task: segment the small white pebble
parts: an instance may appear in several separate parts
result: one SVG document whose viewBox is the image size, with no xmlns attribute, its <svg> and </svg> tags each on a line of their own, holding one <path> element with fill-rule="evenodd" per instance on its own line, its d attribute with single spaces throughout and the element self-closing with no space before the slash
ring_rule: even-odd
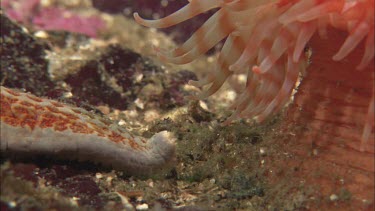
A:
<svg viewBox="0 0 375 211">
<path fill-rule="evenodd" d="M 117 109 L 116 108 L 113 112 L 115 116 L 118 116 L 119 115 L 121 111 Z"/>
<path fill-rule="evenodd" d="M 72 199 L 72 200 L 77 201 L 81 199 L 78 197 L 73 196 Z"/>
<path fill-rule="evenodd" d="M 331 194 L 333 195 L 330 195 L 330 200 L 332 201 L 336 201 L 338 198 L 339 197 L 335 194 Z"/>
<path fill-rule="evenodd" d="M 98 179 L 104 178 L 102 177 L 104 176 L 100 173 L 96 173 L 95 177 Z"/>
<path fill-rule="evenodd" d="M 265 155 L 266 153 L 266 152 L 265 148 L 261 147 L 259 151 L 261 155 Z"/>
<path fill-rule="evenodd" d="M 362 203 L 368 204 L 370 201 L 366 199 L 362 199 Z"/>
<path fill-rule="evenodd" d="M 210 183 L 213 184 L 215 184 L 216 180 L 213 178 L 214 179 L 210 179 Z"/>
<path fill-rule="evenodd" d="M 160 45 L 160 41 L 156 39 L 152 39 L 151 42 L 155 47 L 158 47 Z"/>
<path fill-rule="evenodd" d="M 120 126 L 125 125 L 126 122 L 122 119 L 118 122 L 119 127 Z"/>
<path fill-rule="evenodd" d="M 207 62 L 213 63 L 215 61 L 215 57 L 211 56 L 207 58 Z"/>
<path fill-rule="evenodd" d="M 29 30 L 27 28 L 23 27 L 21 28 L 23 32 L 29 34 Z"/>
<path fill-rule="evenodd" d="M 149 208 L 148 204 L 144 204 L 146 203 L 142 204 L 136 206 L 136 210 L 148 210 Z"/>
<path fill-rule="evenodd" d="M 12 201 L 8 203 L 9 207 L 13 208 L 17 206 L 17 203 L 14 201 Z"/>
<path fill-rule="evenodd" d="M 161 0 L 161 2 L 160 2 L 162 7 L 167 7 L 169 2 L 167 1 L 169 0 Z"/>
<path fill-rule="evenodd" d="M 42 39 L 46 39 L 50 36 L 44 31 L 38 31 L 34 33 L 34 36 L 39 38 Z"/>
<path fill-rule="evenodd" d="M 318 149 L 314 149 L 313 151 L 313 155 L 316 156 L 320 153 L 319 152 Z"/>
<path fill-rule="evenodd" d="M 110 184 L 112 182 L 113 178 L 114 177 L 108 176 L 110 177 L 107 177 L 106 181 Z"/>
<path fill-rule="evenodd" d="M 345 184 L 345 180 L 342 178 L 341 177 L 340 182 L 343 186 Z"/>
<path fill-rule="evenodd" d="M 65 92 L 63 95 L 64 98 L 69 98 L 73 97 L 73 96 L 72 92 Z"/>
<path fill-rule="evenodd" d="M 142 74 L 138 74 L 137 76 L 136 74 L 135 81 L 139 83 L 142 81 L 144 75 Z"/>
<path fill-rule="evenodd" d="M 144 109 L 144 102 L 138 98 L 134 101 L 134 102 L 137 107 L 141 109 Z"/>
<path fill-rule="evenodd" d="M 108 115 L 110 112 L 110 108 L 107 106 L 97 106 L 96 108 L 101 111 L 104 115 Z"/>
<path fill-rule="evenodd" d="M 126 209 L 124 210 L 134 210 L 134 208 L 129 202 L 128 198 L 121 194 L 122 193 L 116 192 L 115 192 L 120 198 L 122 203 Z"/>
<path fill-rule="evenodd" d="M 141 202 L 144 200 L 142 196 L 138 196 L 137 198 L 136 196 L 136 201 L 140 203 Z"/>
<path fill-rule="evenodd" d="M 207 111 L 208 109 L 208 107 L 206 103 L 202 101 L 199 101 L 199 104 L 201 108 Z"/>
<path fill-rule="evenodd" d="M 151 122 L 156 120 L 160 118 L 160 114 L 155 110 L 149 110 L 145 112 L 144 116 L 144 120 L 147 122 Z"/>
<path fill-rule="evenodd" d="M 130 118 L 134 118 L 138 116 L 138 112 L 135 110 L 128 110 L 121 112 L 126 115 L 126 117 Z"/>
<path fill-rule="evenodd" d="M 247 79 L 247 76 L 244 74 L 240 74 L 237 76 L 237 80 L 242 83 L 246 83 Z"/>
<path fill-rule="evenodd" d="M 71 199 L 69 200 L 72 205 L 74 206 L 78 206 L 78 201 L 81 199 L 78 197 L 71 197 L 73 198 L 69 198 Z"/>
<path fill-rule="evenodd" d="M 188 91 L 194 92 L 198 92 L 201 90 L 199 89 L 198 88 L 194 86 L 189 84 L 185 84 L 184 86 L 183 84 L 183 90 Z"/>
<path fill-rule="evenodd" d="M 226 96 L 228 100 L 232 101 L 236 99 L 237 95 L 235 91 L 231 90 L 230 90 L 226 92 L 227 95 Z"/>
</svg>

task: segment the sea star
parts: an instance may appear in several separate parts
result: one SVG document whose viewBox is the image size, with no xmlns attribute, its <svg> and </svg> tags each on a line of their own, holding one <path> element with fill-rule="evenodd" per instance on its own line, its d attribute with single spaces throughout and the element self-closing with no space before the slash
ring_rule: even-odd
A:
<svg viewBox="0 0 375 211">
<path fill-rule="evenodd" d="M 110 121 L 83 109 L 58 102 L 58 101 L 46 99 L 1 86 L 0 110 L 1 118 L 1 138 L 0 146 L 1 152 L 20 155 L 33 155 L 37 154 L 50 155 L 54 157 L 72 160 L 73 159 L 95 162 L 118 169 L 130 174 L 144 174 L 151 173 L 174 160 L 175 150 L 174 140 L 169 132 L 163 131 L 156 134 L 149 139 L 133 135 L 125 129 Z"/>
</svg>

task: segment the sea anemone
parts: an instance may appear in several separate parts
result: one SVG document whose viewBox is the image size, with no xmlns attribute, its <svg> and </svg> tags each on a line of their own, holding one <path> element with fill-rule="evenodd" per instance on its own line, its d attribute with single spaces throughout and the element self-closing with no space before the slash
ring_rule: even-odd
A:
<svg viewBox="0 0 375 211">
<path fill-rule="evenodd" d="M 210 74 L 198 81 L 191 81 L 190 84 L 199 87 L 210 86 L 197 96 L 198 99 L 203 99 L 215 93 L 229 77 L 239 74 L 247 74 L 246 85 L 239 94 L 232 108 L 235 110 L 232 116 L 228 118 L 227 123 L 237 118 L 245 118 L 254 117 L 260 122 L 272 114 L 276 113 L 288 102 L 299 75 L 305 71 L 309 64 L 310 56 L 307 46 L 310 39 L 317 33 L 323 39 L 327 37 L 327 30 L 332 28 L 349 32 L 346 39 L 331 60 L 340 61 L 347 57 L 355 48 L 364 43 L 364 51 L 361 61 L 357 64 L 356 69 L 362 70 L 373 63 L 374 53 L 374 0 L 330 0 L 326 1 L 318 0 L 290 0 L 268 1 L 244 0 L 191 0 L 189 4 L 167 17 L 157 20 L 144 20 L 135 12 L 134 17 L 139 24 L 150 27 L 163 28 L 177 24 L 214 8 L 219 8 L 217 12 L 213 15 L 181 46 L 171 51 L 155 48 L 158 56 L 161 60 L 177 64 L 184 64 L 192 61 L 209 50 L 222 40 L 226 38 L 225 42 L 218 57 L 217 65 Z M 365 144 L 370 137 L 374 121 L 374 90 L 367 110 L 367 119 L 364 124 L 360 148 L 364 149 Z"/>
<path fill-rule="evenodd" d="M 297 81 L 302 78 L 293 101 L 286 111 L 280 131 L 285 131 L 286 143 L 291 143 L 292 147 L 288 148 L 282 144 L 278 150 L 294 156 L 290 159 L 276 155 L 269 157 L 270 172 L 282 172 L 288 169 L 299 168 L 284 178 L 289 183 L 292 175 L 309 184 L 318 184 L 319 194 L 331 194 L 339 188 L 343 188 L 353 194 L 353 200 L 348 208 L 345 204 L 343 209 L 367 209 L 373 207 L 374 187 L 374 142 L 369 142 L 374 136 L 374 0 L 280 0 L 276 1 L 244 0 L 190 0 L 188 4 L 175 13 L 159 20 L 144 20 L 135 12 L 134 17 L 139 24 L 150 27 L 162 28 L 177 24 L 209 10 L 219 8 L 183 45 L 171 51 L 155 48 L 158 56 L 161 60 L 177 64 L 189 63 L 225 39 L 223 46 L 219 54 L 215 68 L 203 78 L 189 83 L 203 89 L 196 99 L 203 99 L 213 94 L 227 81 L 236 89 L 239 85 L 232 82 L 240 74 L 246 74 L 247 80 L 245 85 L 238 95 L 233 105 L 234 112 L 224 123 L 228 123 L 238 118 L 254 118 L 261 121 L 282 109 L 290 100 Z M 338 185 L 337 178 L 342 178 L 345 184 Z M 279 173 L 276 180 L 283 180 Z M 328 202 L 327 210 L 333 208 Z"/>
</svg>

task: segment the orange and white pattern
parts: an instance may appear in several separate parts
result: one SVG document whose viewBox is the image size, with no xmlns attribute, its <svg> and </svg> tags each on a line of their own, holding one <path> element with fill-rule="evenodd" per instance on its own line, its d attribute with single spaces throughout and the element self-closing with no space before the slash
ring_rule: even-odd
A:
<svg viewBox="0 0 375 211">
<path fill-rule="evenodd" d="M 50 155 L 55 158 L 72 159 L 95 162 L 132 174 L 146 174 L 164 166 L 174 159 L 175 148 L 174 140 L 169 132 L 163 131 L 156 134 L 149 139 L 132 135 L 126 130 L 110 121 L 96 115 L 83 109 L 71 106 L 52 100 L 40 98 L 33 95 L 6 88 L 1 86 L 0 115 L 1 113 L 1 139 L 0 146 L 1 152 L 22 155 Z"/>
<path fill-rule="evenodd" d="M 134 17 L 137 22 L 145 26 L 160 28 L 172 26 L 214 8 L 220 9 L 213 15 L 181 46 L 171 51 L 156 49 L 158 56 L 161 60 L 177 64 L 184 64 L 192 61 L 209 50 L 222 40 L 226 39 L 218 58 L 216 66 L 207 77 L 190 83 L 198 87 L 210 86 L 197 97 L 200 99 L 205 98 L 215 93 L 230 76 L 243 73 L 247 74 L 246 86 L 239 95 L 233 106 L 236 110 L 227 122 L 240 118 L 255 117 L 258 121 L 262 121 L 282 108 L 290 98 L 293 89 L 300 73 L 304 71 L 308 65 L 309 58 L 304 49 L 313 35 L 318 33 L 323 40 L 326 35 L 328 27 L 348 31 L 348 36 L 342 45 L 332 57 L 334 61 L 342 60 L 362 42 L 365 50 L 361 60 L 357 66 L 358 71 L 369 65 L 374 60 L 374 0 L 281 0 L 277 1 L 241 0 L 191 0 L 187 5 L 176 12 L 164 18 L 157 20 L 144 20 L 135 12 Z M 362 147 L 369 137 L 374 124 L 374 96 L 368 104 L 368 118 L 364 122 L 364 128 L 362 138 Z"/>
</svg>

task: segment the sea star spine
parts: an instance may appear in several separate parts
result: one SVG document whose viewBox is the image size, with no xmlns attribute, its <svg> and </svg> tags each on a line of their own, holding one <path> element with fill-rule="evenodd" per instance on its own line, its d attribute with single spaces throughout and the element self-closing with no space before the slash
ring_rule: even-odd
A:
<svg viewBox="0 0 375 211">
<path fill-rule="evenodd" d="M 130 174 L 147 174 L 156 170 L 164 166 L 174 159 L 175 151 L 174 140 L 169 132 L 163 131 L 156 134 L 149 139 L 133 135 L 123 128 L 109 121 L 83 109 L 58 102 L 58 101 L 40 98 L 31 94 L 21 92 L 1 86 L 1 104 L 0 108 L 1 118 L 1 136 L 0 147 L 1 151 L 7 154 L 28 155 L 48 155 L 69 160 L 76 159 L 98 163 L 118 169 Z"/>
</svg>

